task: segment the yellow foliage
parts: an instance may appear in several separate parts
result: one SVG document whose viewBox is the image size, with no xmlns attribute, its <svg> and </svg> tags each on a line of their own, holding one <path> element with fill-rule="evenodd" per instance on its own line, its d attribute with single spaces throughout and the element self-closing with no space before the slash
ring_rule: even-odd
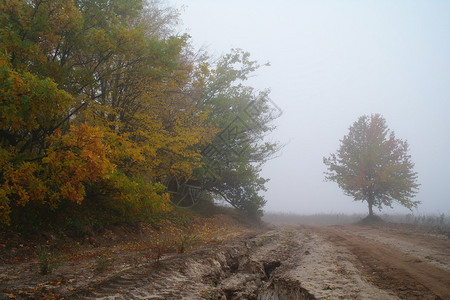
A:
<svg viewBox="0 0 450 300">
<path fill-rule="evenodd" d="M 111 174 L 114 168 L 107 157 L 107 148 L 102 141 L 102 135 L 98 129 L 83 123 L 79 127 L 72 126 L 68 134 L 62 135 L 59 129 L 53 135 L 49 137 L 50 146 L 47 152 L 47 156 L 42 160 L 45 172 L 48 176 L 48 182 L 56 187 L 60 186 L 52 196 L 54 200 L 58 197 L 65 198 L 77 203 L 81 203 L 85 195 L 84 183 L 93 183 Z"/>
<path fill-rule="evenodd" d="M 149 29 L 146 24 L 153 22 L 142 12 L 141 1 L 88 1 L 80 7 L 72 0 L 27 1 L 19 0 L 0 0 L 0 222 L 7 223 L 11 209 L 19 209 L 31 203 L 42 209 L 56 208 L 64 201 L 80 204 L 86 200 L 86 185 L 98 195 L 107 195 L 114 200 L 118 210 L 129 210 L 136 214 L 145 212 L 149 214 L 170 209 L 169 198 L 160 182 L 169 177 L 191 177 L 194 169 L 201 166 L 201 146 L 211 141 L 218 131 L 208 120 L 208 113 L 202 105 L 201 95 L 211 72 L 207 63 L 196 65 L 193 54 L 189 54 L 186 36 L 162 39 L 149 36 Z M 107 8 L 103 15 L 99 15 L 105 4 Z"/>
<path fill-rule="evenodd" d="M 62 199 L 67 199 L 79 204 L 84 200 L 86 183 L 93 183 L 106 178 L 113 173 L 114 167 L 107 157 L 107 148 L 102 141 L 102 136 L 99 130 L 82 123 L 79 127 L 72 126 L 67 134 L 63 135 L 59 129 L 48 138 L 49 146 L 44 157 L 40 160 L 32 161 L 22 161 L 15 165 L 14 160 L 18 158 L 14 153 L 4 156 L 0 161 L 1 179 L 3 183 L 0 187 L 0 222 L 7 223 L 11 206 L 24 206 L 31 201 L 56 207 Z M 7 152 L 3 148 L 2 153 Z"/>
</svg>

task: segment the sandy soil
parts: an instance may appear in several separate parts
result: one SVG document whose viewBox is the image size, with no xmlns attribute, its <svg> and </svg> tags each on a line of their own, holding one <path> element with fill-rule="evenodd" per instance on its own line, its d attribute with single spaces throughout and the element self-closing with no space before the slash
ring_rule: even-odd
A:
<svg viewBox="0 0 450 300">
<path fill-rule="evenodd" d="M 447 235 L 438 234 L 420 227 L 390 224 L 384 224 L 370 227 L 352 226 L 343 226 L 323 228 L 315 228 L 316 232 L 336 247 L 341 247 L 349 251 L 352 256 L 348 259 L 360 270 L 362 275 L 380 288 L 394 292 L 399 297 L 405 299 L 450 299 L 450 240 Z"/>
<path fill-rule="evenodd" d="M 450 240 L 448 236 L 431 231 L 425 228 L 403 225 L 385 224 L 374 226 L 327 226 L 277 225 L 263 232 L 252 230 L 229 232 L 227 240 L 218 238 L 216 242 L 203 244 L 186 253 L 165 255 L 158 263 L 136 257 L 140 254 L 126 249 L 109 248 L 111 252 L 116 252 L 117 257 L 107 272 L 100 274 L 93 273 L 89 253 L 96 253 L 100 248 L 78 249 L 79 258 L 69 274 L 70 265 L 56 269 L 52 274 L 44 276 L 37 274 L 35 258 L 3 260 L 0 269 L 0 299 L 48 298 L 50 294 L 61 299 L 244 299 L 450 299 Z M 73 275 L 75 269 L 79 276 Z"/>
</svg>

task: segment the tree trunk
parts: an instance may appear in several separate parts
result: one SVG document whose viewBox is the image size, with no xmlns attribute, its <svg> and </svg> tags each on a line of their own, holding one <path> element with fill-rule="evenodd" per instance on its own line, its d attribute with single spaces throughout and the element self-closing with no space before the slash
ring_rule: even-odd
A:
<svg viewBox="0 0 450 300">
<path fill-rule="evenodd" d="M 368 203 L 369 212 L 369 216 L 373 216 L 373 211 L 372 207 L 373 205 L 372 201 L 369 200 Z"/>
</svg>

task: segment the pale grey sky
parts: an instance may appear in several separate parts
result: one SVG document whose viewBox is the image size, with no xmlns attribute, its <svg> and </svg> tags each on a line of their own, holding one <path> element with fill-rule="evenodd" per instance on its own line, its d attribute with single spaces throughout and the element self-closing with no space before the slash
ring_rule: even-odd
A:
<svg viewBox="0 0 450 300">
<path fill-rule="evenodd" d="M 260 69 L 250 83 L 258 90 L 271 89 L 271 98 L 285 112 L 276 123 L 278 127 L 271 138 L 287 143 L 280 157 L 268 162 L 262 174 L 269 179 L 266 210 L 302 213 L 336 213 L 367 212 L 366 205 L 344 195 L 334 182 L 324 182 L 322 158 L 337 150 L 341 138 L 346 134 L 350 125 L 364 114 L 381 113 L 399 138 L 408 140 L 412 157 L 422 185 L 416 199 L 423 201 L 416 213 L 450 213 L 450 197 L 447 189 L 450 185 L 450 1 L 305 1 L 283 0 L 279 1 L 233 0 L 224 1 L 202 0 L 169 0 L 169 5 L 182 8 L 180 31 L 189 33 L 196 48 L 204 47 L 215 56 L 227 53 L 232 48 L 240 48 L 251 53 L 252 57 L 262 63 L 269 61 L 272 66 Z M 397 206 L 382 212 L 405 213 L 406 209 Z"/>
</svg>

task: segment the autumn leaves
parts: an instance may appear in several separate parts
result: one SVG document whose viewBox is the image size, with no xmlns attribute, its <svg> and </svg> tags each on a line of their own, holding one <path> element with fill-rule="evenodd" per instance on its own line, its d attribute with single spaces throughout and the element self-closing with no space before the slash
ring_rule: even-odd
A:
<svg viewBox="0 0 450 300">
<path fill-rule="evenodd" d="M 39 218 L 43 222 L 52 222 L 56 213 L 63 221 L 77 214 L 82 218 L 95 207 L 120 220 L 141 220 L 170 208 L 163 183 L 170 177 L 200 179 L 204 164 L 201 151 L 235 116 L 233 111 L 255 100 L 254 91 L 242 84 L 250 73 L 260 67 L 250 60 L 247 53 L 236 51 L 214 63 L 204 55 L 199 57 L 191 51 L 187 36 L 171 34 L 174 11 L 137 0 L 127 1 L 78 1 L 5 0 L 0 5 L 0 137 L 0 223 L 16 225 L 28 218 Z M 227 173 L 231 176 L 228 183 L 220 178 L 218 182 L 205 184 L 205 189 L 211 193 L 226 194 L 223 188 L 234 183 L 236 191 L 246 185 L 251 197 L 255 198 L 264 181 L 258 177 L 259 165 L 273 153 L 274 144 L 258 144 L 261 134 L 270 130 L 267 117 L 269 109 L 260 111 L 260 118 L 265 121 L 252 136 L 252 142 L 245 157 Z M 255 209 L 259 210 L 265 202 L 259 199 Z M 267 94 L 263 94 L 262 101 L 267 101 Z M 218 162 L 225 167 L 228 162 Z"/>
</svg>

